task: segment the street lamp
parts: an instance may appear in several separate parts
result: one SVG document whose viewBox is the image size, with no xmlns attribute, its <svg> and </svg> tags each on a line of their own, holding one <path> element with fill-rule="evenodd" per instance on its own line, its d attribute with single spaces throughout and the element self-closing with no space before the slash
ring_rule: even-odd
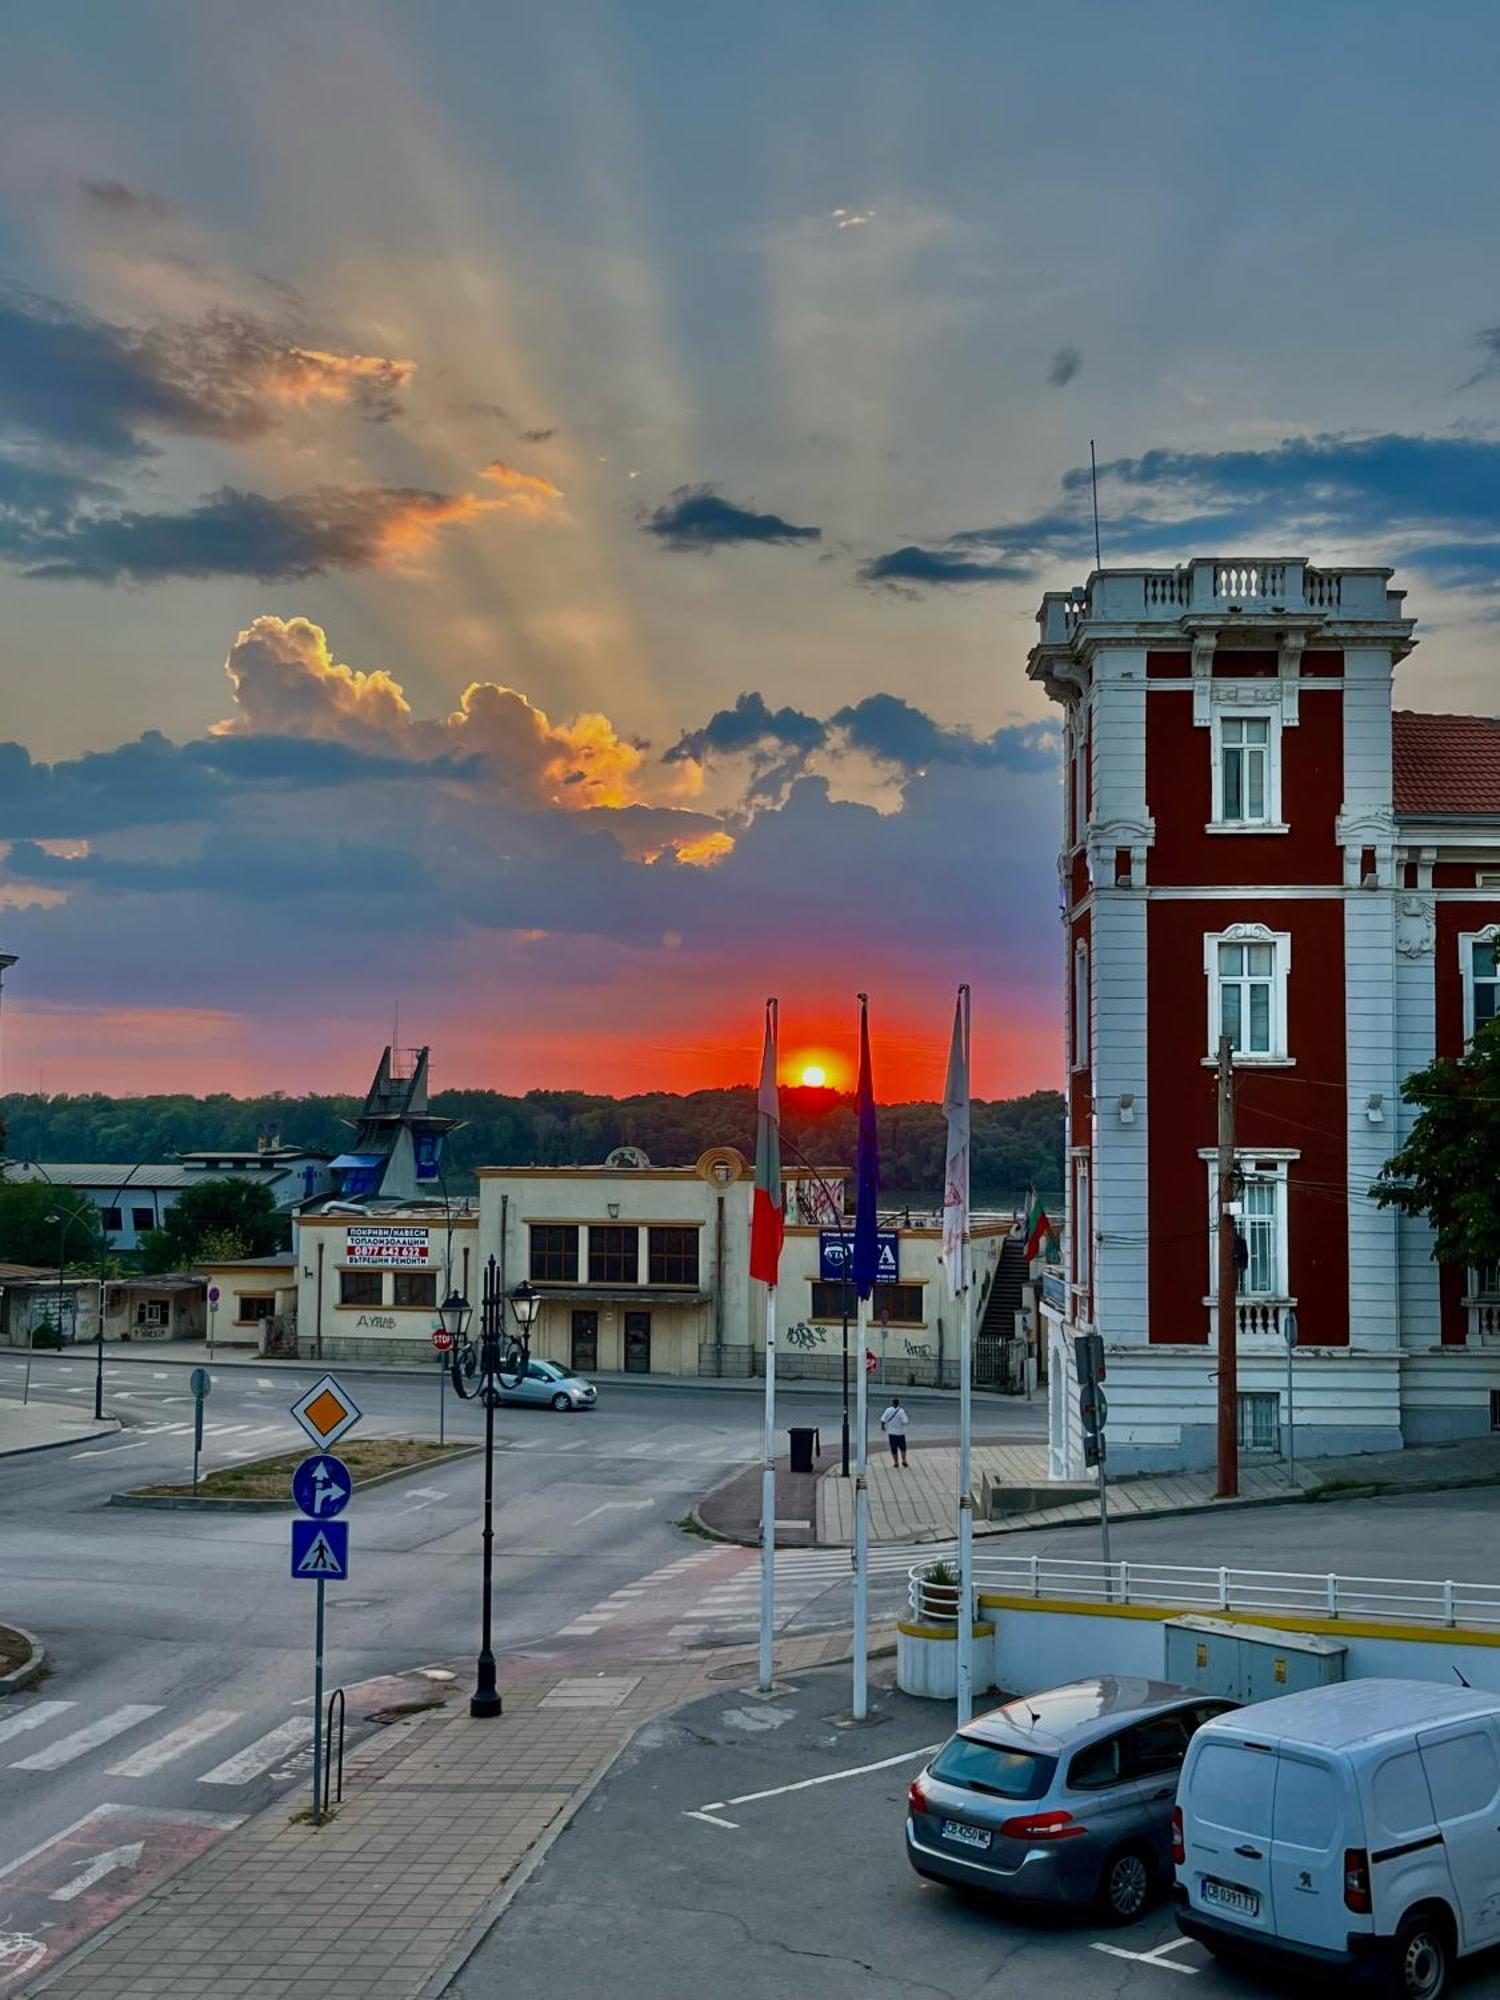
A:
<svg viewBox="0 0 1500 2000">
<path fill-rule="evenodd" d="M 63 1344 L 65 1264 L 65 1248 L 69 1230 L 82 1219 L 82 1212 L 65 1210 L 61 1212 L 48 1212 L 44 1216 L 45 1223 L 59 1225 L 58 1275 L 57 1298 L 57 1344 L 60 1351 Z M 74 1335 L 77 1331 L 77 1316 L 75 1307 Z M 102 1313 L 102 1292 L 99 1306 Z"/>
<path fill-rule="evenodd" d="M 437 1310 L 441 1326 L 451 1339 L 453 1351 L 457 1349 L 465 1334 L 472 1314 L 472 1309 L 468 1301 L 455 1290 L 451 1290 Z"/>
</svg>

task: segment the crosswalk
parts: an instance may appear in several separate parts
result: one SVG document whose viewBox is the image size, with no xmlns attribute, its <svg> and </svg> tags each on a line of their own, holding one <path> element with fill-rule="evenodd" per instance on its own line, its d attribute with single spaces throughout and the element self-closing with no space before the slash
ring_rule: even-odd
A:
<svg viewBox="0 0 1500 2000">
<path fill-rule="evenodd" d="M 782 1631 L 820 1599 L 828 1595 L 827 1613 L 830 1624 L 848 1621 L 848 1588 L 852 1582 L 852 1558 L 848 1549 L 790 1549 L 776 1552 L 774 1629 Z M 713 1584 L 685 1617 L 669 1629 L 668 1640 L 683 1646 L 722 1643 L 751 1636 L 759 1627 L 761 1578 L 759 1556 L 753 1552 L 735 1574 Z M 870 1550 L 871 1583 L 884 1597 L 901 1590 L 914 1557 L 910 1547 L 894 1545 Z"/>
<path fill-rule="evenodd" d="M 246 1422 L 205 1424 L 203 1434 L 206 1445 L 211 1439 L 217 1448 L 216 1455 L 227 1460 L 245 1459 L 267 1455 L 275 1439 L 288 1449 L 301 1442 L 301 1434 L 287 1418 L 263 1423 Z M 89 1459 L 143 1448 L 162 1438 L 190 1438 L 194 1428 L 191 1421 L 172 1420 L 134 1426 L 121 1437 L 69 1454 L 71 1460 Z M 223 1445 L 221 1441 L 227 1438 L 236 1440 L 232 1445 Z"/>
<path fill-rule="evenodd" d="M 166 1772 L 221 1790 L 247 1786 L 261 1778 L 292 1775 L 288 1768 L 310 1744 L 314 1723 L 309 1715 L 292 1716 L 221 1757 L 222 1740 L 239 1724 L 255 1722 L 240 1710 L 206 1709 L 175 1722 L 160 1703 L 129 1703 L 94 1715 L 70 1700 L 42 1699 L 0 1717 L 0 1744 L 25 1752 L 12 1758 L 0 1747 L 0 1758 L 14 1772 L 52 1773 L 82 1762 L 110 1747 L 126 1748 L 125 1739 L 131 1739 L 127 1753 L 102 1768 L 112 1779 L 145 1780 Z M 159 1716 L 169 1723 L 161 1733 L 141 1739 L 141 1731 Z M 196 1753 L 205 1752 L 211 1767 L 195 1774 L 190 1762 Z"/>
<path fill-rule="evenodd" d="M 694 1552 L 617 1591 L 561 1629 L 560 1637 L 592 1637 L 607 1625 L 644 1605 L 648 1606 L 666 1592 L 683 1582 L 692 1572 L 721 1557 L 722 1551 L 716 1548 L 706 1548 Z"/>
</svg>

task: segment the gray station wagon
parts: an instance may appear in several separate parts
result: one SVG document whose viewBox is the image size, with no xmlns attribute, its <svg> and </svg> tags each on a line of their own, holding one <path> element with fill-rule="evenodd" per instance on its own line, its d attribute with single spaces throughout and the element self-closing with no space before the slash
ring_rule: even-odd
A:
<svg viewBox="0 0 1500 2000">
<path fill-rule="evenodd" d="M 912 1867 L 924 1877 L 1031 1901 L 1096 1908 L 1105 1917 L 1124 1924 L 1139 1916 L 1156 1890 L 1172 1882 L 1172 1812 L 1178 1775 L 1191 1737 L 1203 1723 L 1237 1705 L 1173 1683 L 1128 1676 L 1101 1676 L 1011 1701 L 975 1720 L 945 1744 L 909 1789 L 905 1847 Z"/>
</svg>

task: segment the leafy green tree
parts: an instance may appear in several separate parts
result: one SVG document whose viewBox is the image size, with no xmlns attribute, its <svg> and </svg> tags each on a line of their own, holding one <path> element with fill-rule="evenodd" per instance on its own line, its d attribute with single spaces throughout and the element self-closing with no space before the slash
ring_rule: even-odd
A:
<svg viewBox="0 0 1500 2000">
<path fill-rule="evenodd" d="M 1402 1099 L 1419 1110 L 1407 1143 L 1387 1161 L 1371 1193 L 1377 1204 L 1430 1220 L 1436 1235 L 1434 1254 L 1439 1262 L 1479 1268 L 1500 1261 L 1500 1019 L 1480 1026 L 1462 1057 L 1439 1059 L 1408 1077 L 1402 1087 Z"/>
<path fill-rule="evenodd" d="M 188 1267 L 207 1257 L 219 1258 L 267 1255 L 290 1243 L 290 1218 L 276 1209 L 274 1192 L 262 1183 L 226 1177 L 209 1178 L 184 1188 L 174 1205 L 166 1211 L 160 1228 L 148 1232 L 142 1241 L 143 1269 L 154 1272 Z"/>
<path fill-rule="evenodd" d="M 39 1180 L 0 1181 L 0 1261 L 55 1269 L 61 1261 L 70 1265 L 97 1265 L 103 1244 L 98 1210 L 88 1196 L 76 1189 Z"/>
</svg>

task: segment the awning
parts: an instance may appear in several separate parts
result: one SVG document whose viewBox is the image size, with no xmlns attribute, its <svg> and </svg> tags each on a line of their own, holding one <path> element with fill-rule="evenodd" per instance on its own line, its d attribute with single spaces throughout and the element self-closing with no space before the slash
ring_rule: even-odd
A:
<svg viewBox="0 0 1500 2000">
<path fill-rule="evenodd" d="M 344 1153 L 333 1159 L 329 1164 L 331 1169 L 372 1169 L 380 1167 L 386 1163 L 386 1156 L 367 1153 Z"/>
<path fill-rule="evenodd" d="M 572 1304 L 619 1304 L 640 1309 L 675 1306 L 704 1306 L 712 1303 L 712 1295 L 705 1292 L 642 1288 L 558 1287 L 537 1285 L 533 1288 L 542 1303 L 550 1301 Z"/>
</svg>

